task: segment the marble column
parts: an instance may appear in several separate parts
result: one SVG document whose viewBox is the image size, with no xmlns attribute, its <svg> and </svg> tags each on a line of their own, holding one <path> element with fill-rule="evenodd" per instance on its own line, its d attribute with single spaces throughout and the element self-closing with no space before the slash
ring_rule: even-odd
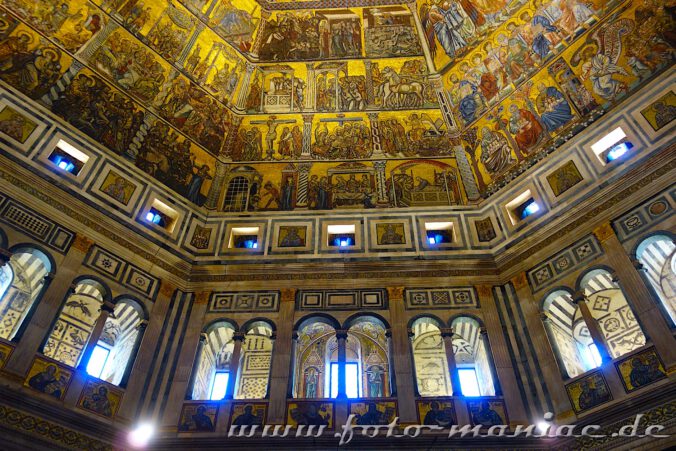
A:
<svg viewBox="0 0 676 451">
<path fill-rule="evenodd" d="M 391 339 L 396 377 L 396 390 L 401 423 L 417 423 L 416 405 L 415 400 L 417 391 L 413 362 L 412 346 L 407 327 L 407 317 L 404 300 L 404 286 L 387 287 L 389 304 L 390 322 L 392 335 Z"/>
<path fill-rule="evenodd" d="M 293 320 L 295 308 L 295 302 L 296 288 L 281 288 L 280 293 L 280 301 L 279 316 L 288 320 L 277 322 L 277 326 L 275 344 L 271 362 L 270 379 L 270 393 L 267 422 L 271 424 L 283 424 L 286 420 L 286 404 L 287 398 L 292 398 L 293 378 L 295 367 L 295 342 L 297 335 L 293 330 Z"/>
<path fill-rule="evenodd" d="M 573 301 L 579 309 L 584 322 L 597 349 L 600 355 L 602 363 L 604 364 L 612 360 L 605 338 L 596 320 L 593 316 L 589 307 L 586 301 L 586 298 L 582 292 L 576 292 L 573 297 Z"/>
<path fill-rule="evenodd" d="M 368 113 L 368 115 L 371 133 L 372 147 L 372 152 L 371 157 L 375 158 L 384 157 L 385 155 L 382 150 L 381 137 L 379 125 L 380 125 L 378 113 Z"/>
<path fill-rule="evenodd" d="M 569 378 L 565 364 L 561 358 L 561 353 L 557 342 L 554 334 L 552 330 L 552 321 L 546 312 L 541 312 L 540 317 L 546 332 L 547 337 L 549 341 L 550 348 L 551 348 L 556 359 L 562 381 Z"/>
<path fill-rule="evenodd" d="M 130 356 L 130 361 L 128 361 L 124 372 L 119 385 L 122 388 L 126 388 L 135 362 L 138 356 L 140 346 L 148 324 L 148 320 L 143 320 L 138 323 L 137 329 L 137 335 L 134 342 Z"/>
<path fill-rule="evenodd" d="M 296 209 L 306 209 L 308 205 L 308 192 L 309 174 L 312 164 L 313 163 L 306 162 L 304 163 L 298 163 L 298 183 L 296 195 Z"/>
<path fill-rule="evenodd" d="M 594 234 L 600 241 L 610 263 L 615 270 L 617 282 L 625 295 L 645 334 L 653 344 L 664 363 L 668 373 L 676 372 L 676 341 L 668 324 L 655 300 L 653 291 L 648 287 L 647 282 L 641 275 L 637 266 L 638 262 L 632 261 L 622 245 L 610 224 L 607 223 L 594 230 Z"/>
<path fill-rule="evenodd" d="M 125 152 L 124 156 L 134 161 L 136 160 L 144 141 L 150 130 L 154 125 L 157 120 L 157 117 L 148 111 L 145 111 L 143 121 L 128 147 Z"/>
<path fill-rule="evenodd" d="M 484 350 L 486 354 L 493 383 L 494 388 L 495 396 L 503 396 L 502 388 L 495 368 L 495 363 L 493 359 L 490 342 L 487 331 L 486 327 L 481 327 L 479 331 L 481 343 L 483 344 Z"/>
<path fill-rule="evenodd" d="M 117 419 L 129 422 L 135 421 L 141 410 L 140 400 L 144 391 L 147 390 L 147 385 L 151 380 L 152 376 L 150 364 L 156 352 L 163 331 L 166 326 L 166 321 L 177 287 L 167 280 L 163 280 L 152 308 L 148 325 L 142 338 L 137 355 L 132 367 L 127 386 L 118 411 Z"/>
<path fill-rule="evenodd" d="M 452 329 L 448 328 L 443 328 L 441 331 L 441 335 L 443 340 L 450 376 L 452 391 L 452 396 L 463 396 L 463 395 L 458 372 L 454 353 L 452 340 L 454 333 Z"/>
<path fill-rule="evenodd" d="M 386 333 L 388 356 L 389 380 L 389 397 L 396 397 L 397 395 L 396 373 L 395 368 L 395 355 L 393 350 L 392 339 L 392 333 L 391 329 L 387 329 Z"/>
<path fill-rule="evenodd" d="M 200 333 L 199 340 L 190 377 L 187 388 L 186 393 L 185 400 L 192 400 L 194 384 L 197 376 L 202 355 L 204 351 L 204 347 L 208 337 L 205 333 Z"/>
<path fill-rule="evenodd" d="M 207 210 L 214 210 L 218 209 L 218 204 L 225 187 L 224 183 L 228 170 L 228 164 L 219 157 L 216 161 L 215 175 L 212 181 L 204 206 Z"/>
<path fill-rule="evenodd" d="M 258 30 L 250 51 L 249 54 L 253 59 L 257 59 L 260 57 L 258 55 L 260 51 L 266 32 L 267 25 L 267 21 L 270 17 L 271 14 L 269 10 L 261 9 L 261 18 Z"/>
<path fill-rule="evenodd" d="M 234 341 L 234 346 L 229 367 L 229 375 L 227 388 L 223 399 L 230 400 L 234 399 L 235 395 L 237 378 L 239 371 L 242 344 L 245 338 L 245 334 L 241 332 L 235 332 L 232 338 Z"/>
<path fill-rule="evenodd" d="M 105 300 L 101 306 L 101 310 L 97 319 L 95 322 L 94 327 L 88 338 L 88 340 L 80 356 L 79 362 L 77 366 L 78 370 L 86 371 L 87 366 L 95 348 L 99 341 L 104 330 L 106 322 L 110 316 L 114 319 L 114 305 Z"/>
<path fill-rule="evenodd" d="M 276 341 L 277 335 L 275 331 L 273 331 L 270 336 L 269 338 L 271 342 L 271 357 L 270 366 L 272 361 L 272 355 L 274 355 L 275 351 Z M 271 366 L 268 375 L 268 381 L 266 386 L 265 399 L 270 399 L 271 383 L 272 380 L 271 375 Z"/>
<path fill-rule="evenodd" d="M 373 164 L 375 171 L 376 186 L 377 198 L 377 206 L 384 207 L 389 206 L 389 202 L 387 193 L 386 180 L 386 163 L 388 162 L 384 161 L 375 161 Z"/>
<path fill-rule="evenodd" d="M 311 159 L 312 157 L 311 153 L 312 139 L 312 125 L 314 114 L 303 114 L 303 133 L 302 142 L 301 159 Z"/>
<path fill-rule="evenodd" d="M 235 105 L 235 108 L 239 111 L 244 112 L 246 109 L 246 103 L 249 93 L 252 75 L 256 67 L 256 66 L 248 62 L 245 63 L 246 68 L 244 74 L 243 80 L 242 80 Z"/>
<path fill-rule="evenodd" d="M 79 233 L 75 238 L 64 258 L 51 270 L 57 272 L 47 275 L 48 287 L 41 298 L 31 317 L 22 333 L 22 338 L 17 344 L 3 370 L 23 377 L 27 372 L 35 354 L 40 351 L 41 344 L 45 342 L 51 332 L 51 328 L 64 302 L 74 289 L 72 282 L 79 274 L 79 270 L 89 250 L 94 243 Z"/>
<path fill-rule="evenodd" d="M 346 344 L 348 333 L 346 330 L 336 330 L 337 349 L 338 367 L 338 386 L 336 399 L 347 399 L 346 386 Z"/>
<path fill-rule="evenodd" d="M 70 66 L 67 70 L 54 85 L 51 86 L 49 92 L 41 97 L 40 101 L 48 106 L 52 106 L 53 102 L 57 100 L 67 89 L 79 72 L 85 65 L 77 60 L 73 60 Z"/>
</svg>

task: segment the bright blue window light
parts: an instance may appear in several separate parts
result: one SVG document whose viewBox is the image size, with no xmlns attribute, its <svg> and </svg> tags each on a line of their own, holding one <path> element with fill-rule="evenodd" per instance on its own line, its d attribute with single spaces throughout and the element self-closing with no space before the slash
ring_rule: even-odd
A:
<svg viewBox="0 0 676 451">
<path fill-rule="evenodd" d="M 624 155 L 633 147 L 632 143 L 628 142 L 622 142 L 612 147 L 608 152 L 606 156 L 606 161 L 609 162 L 616 160 Z"/>
<path fill-rule="evenodd" d="M 473 368 L 459 368 L 458 371 L 463 396 L 481 396 L 480 392 L 476 370 Z"/>
<path fill-rule="evenodd" d="M 209 400 L 222 400 L 225 396 L 227 388 L 229 377 L 229 373 L 224 371 L 219 371 L 215 373 L 210 392 Z"/>
<path fill-rule="evenodd" d="M 595 343 L 592 343 L 588 345 L 589 353 L 591 357 L 591 364 L 592 362 L 594 368 L 600 367 L 602 363 L 602 360 L 601 355 Z"/>
<path fill-rule="evenodd" d="M 359 397 L 359 387 L 358 364 L 353 362 L 345 363 L 346 381 L 346 394 L 348 398 L 355 398 Z M 336 398 L 338 391 L 338 369 L 339 365 L 336 361 L 331 363 L 330 382 L 330 393 L 331 398 Z"/>
<path fill-rule="evenodd" d="M 100 345 L 96 345 L 88 362 L 86 370 L 89 375 L 97 378 L 101 378 L 100 377 L 110 353 L 110 350 Z"/>
<path fill-rule="evenodd" d="M 59 155 L 55 155 L 49 159 L 59 168 L 67 172 L 71 173 L 75 173 L 76 166 L 71 160 L 63 156 Z"/>
<path fill-rule="evenodd" d="M 331 235 L 330 240 L 331 245 L 337 247 L 346 247 L 353 246 L 355 241 L 354 234 L 341 234 L 339 235 Z"/>
<path fill-rule="evenodd" d="M 516 209 L 516 212 L 521 219 L 523 219 L 536 213 L 540 210 L 540 207 L 534 199 L 530 198 Z"/>
<path fill-rule="evenodd" d="M 242 249 L 258 249 L 258 235 L 235 235 L 233 239 L 234 239 L 234 247 Z"/>
</svg>

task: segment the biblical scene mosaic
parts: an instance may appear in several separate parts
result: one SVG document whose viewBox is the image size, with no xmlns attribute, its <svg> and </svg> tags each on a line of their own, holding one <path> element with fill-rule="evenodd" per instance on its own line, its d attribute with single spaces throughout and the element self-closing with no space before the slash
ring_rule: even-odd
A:
<svg viewBox="0 0 676 451">
<path fill-rule="evenodd" d="M 466 203 L 465 191 L 487 196 L 513 178 L 514 174 L 541 158 L 674 61 L 673 20 L 660 1 L 590 1 L 466 0 L 455 2 L 430 0 L 382 6 L 363 2 L 357 7 L 303 9 L 296 2 L 260 2 L 253 0 L 184 0 L 180 2 L 131 0 L 75 0 L 71 2 L 8 0 L 0 8 L 0 79 L 36 101 L 110 151 L 127 160 L 191 202 L 202 206 L 212 190 L 225 209 L 233 210 L 226 180 L 217 176 L 216 160 L 225 161 L 227 174 L 234 174 L 244 161 L 256 176 L 258 191 L 247 196 L 260 196 L 267 185 L 276 201 L 246 201 L 243 209 L 290 209 L 310 203 L 311 190 L 333 191 L 332 197 L 316 196 L 314 208 L 440 205 Z M 396 185 L 399 166 L 415 168 L 405 173 L 425 194 L 389 194 L 385 184 Z M 340 194 L 342 181 L 352 178 L 330 170 L 363 160 L 364 167 L 352 175 L 364 188 Z M 671 96 L 644 113 L 656 130 L 670 121 Z M 2 118 L 3 127 L 20 143 L 30 127 L 7 111 Z M 287 180 L 293 180 L 293 200 L 287 201 L 282 194 Z M 306 181 L 301 170 L 307 162 L 333 162 L 313 164 Z M 294 163 L 291 167 L 269 164 L 284 160 Z M 376 167 L 388 167 L 381 176 Z"/>
</svg>

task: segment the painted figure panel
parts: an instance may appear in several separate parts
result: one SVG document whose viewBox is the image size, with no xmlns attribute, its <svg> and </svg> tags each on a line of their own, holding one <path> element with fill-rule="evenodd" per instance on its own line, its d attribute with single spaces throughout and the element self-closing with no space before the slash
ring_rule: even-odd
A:
<svg viewBox="0 0 676 451">
<path fill-rule="evenodd" d="M 676 94 L 672 91 L 670 91 L 652 104 L 647 108 L 643 109 L 641 113 L 643 116 L 650 124 L 655 131 L 658 131 L 670 124 L 676 117 Z"/>
<path fill-rule="evenodd" d="M 268 403 L 233 403 L 231 410 L 231 421 L 230 426 L 243 426 L 264 425 L 267 417 Z"/>
<path fill-rule="evenodd" d="M 583 180 L 583 179 L 575 163 L 571 160 L 566 163 L 555 171 L 547 176 L 547 180 L 555 196 L 559 196 Z"/>
<path fill-rule="evenodd" d="M 496 425 L 509 425 L 505 403 L 503 400 L 493 399 L 480 399 L 468 401 L 468 407 L 470 419 L 472 425 L 480 425 L 487 428 Z"/>
<path fill-rule="evenodd" d="M 434 426 L 447 427 L 457 423 L 453 401 L 450 399 L 438 398 L 440 399 L 424 400 L 417 400 L 416 402 L 418 415 L 418 424 Z"/>
</svg>

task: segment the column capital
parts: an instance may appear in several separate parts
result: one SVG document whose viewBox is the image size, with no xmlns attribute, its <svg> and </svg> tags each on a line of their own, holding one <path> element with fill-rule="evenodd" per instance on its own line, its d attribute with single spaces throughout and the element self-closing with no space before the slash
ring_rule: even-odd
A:
<svg viewBox="0 0 676 451">
<path fill-rule="evenodd" d="M 105 313 L 110 316 L 113 316 L 114 312 L 115 306 L 112 302 L 106 301 L 105 300 L 101 306 L 101 313 Z"/>
<path fill-rule="evenodd" d="M 410 1 L 406 2 L 407 7 L 409 8 L 412 14 L 417 14 L 417 2 L 415 1 Z"/>
<path fill-rule="evenodd" d="M 12 252 L 11 252 L 7 249 L 3 248 L 0 248 L 0 267 L 4 266 L 10 260 L 12 256 Z"/>
<path fill-rule="evenodd" d="M 161 283 L 160 288 L 160 294 L 161 294 L 166 297 L 172 297 L 174 293 L 177 288 L 175 285 L 165 280 L 164 279 Z"/>
<path fill-rule="evenodd" d="M 245 339 L 245 333 L 241 332 L 235 332 L 233 335 L 233 340 L 241 342 L 242 341 Z"/>
<path fill-rule="evenodd" d="M 195 293 L 196 304 L 204 304 L 208 303 L 211 293 L 210 291 L 201 291 Z"/>
<path fill-rule="evenodd" d="M 272 331 L 271 335 L 270 335 L 269 339 L 273 341 L 276 340 L 277 336 L 277 332 L 276 331 Z"/>
<path fill-rule="evenodd" d="M 386 167 L 387 162 L 384 160 L 373 161 L 374 170 L 375 169 L 378 171 L 384 171 Z"/>
<path fill-rule="evenodd" d="M 141 320 L 137 326 L 136 327 L 139 332 L 144 332 L 146 329 L 149 323 L 147 320 Z"/>
<path fill-rule="evenodd" d="M 338 339 L 347 339 L 348 334 L 348 330 L 338 329 L 335 332 L 337 340 Z"/>
<path fill-rule="evenodd" d="M 271 11 L 262 8 L 260 11 L 261 17 L 263 19 L 268 19 L 271 15 Z"/>
<path fill-rule="evenodd" d="M 475 287 L 477 292 L 480 297 L 487 297 L 491 296 L 492 292 L 492 287 L 489 285 L 478 285 Z"/>
<path fill-rule="evenodd" d="M 248 61 L 246 61 L 245 64 L 245 70 L 247 74 L 252 74 L 255 69 L 256 69 L 256 65 Z"/>
<path fill-rule="evenodd" d="M 455 334 L 452 328 L 440 328 L 440 330 L 442 338 L 450 338 L 452 339 Z"/>
<path fill-rule="evenodd" d="M 487 331 L 486 327 L 482 326 L 479 329 L 479 334 L 483 337 L 487 337 L 488 332 Z"/>
<path fill-rule="evenodd" d="M 297 290 L 296 288 L 282 288 L 280 289 L 280 293 L 281 301 L 284 302 L 295 302 L 295 301 Z"/>
<path fill-rule="evenodd" d="M 199 338 L 199 342 L 202 344 L 206 342 L 208 338 L 208 335 L 205 333 L 200 333 Z"/>
<path fill-rule="evenodd" d="M 407 328 L 406 331 L 409 338 L 414 338 L 415 336 L 415 334 L 412 328 Z"/>
<path fill-rule="evenodd" d="M 444 87 L 442 78 L 440 74 L 433 72 L 428 76 L 428 80 L 430 84 L 430 85 L 435 91 L 443 89 Z"/>
<path fill-rule="evenodd" d="M 370 112 L 366 114 L 368 115 L 369 121 L 373 122 L 379 120 L 379 113 L 375 112 Z"/>
<path fill-rule="evenodd" d="M 314 116 L 313 112 L 309 114 L 302 114 L 303 122 L 306 123 L 312 123 Z"/>
<path fill-rule="evenodd" d="M 514 276 L 511 280 L 516 290 L 517 289 L 518 290 L 527 286 L 527 279 L 526 274 L 525 272 L 521 272 Z"/>
<path fill-rule="evenodd" d="M 631 259 L 632 264 L 637 271 L 641 271 L 645 269 L 645 266 L 637 259 Z"/>
<path fill-rule="evenodd" d="M 540 318 L 543 323 L 547 323 L 551 322 L 551 319 L 546 311 L 540 311 L 539 314 Z"/>
<path fill-rule="evenodd" d="M 393 287 L 387 287 L 388 297 L 390 301 L 396 300 L 399 301 L 403 301 L 404 297 L 405 287 L 401 286 L 397 286 Z"/>
<path fill-rule="evenodd" d="M 387 328 L 385 334 L 386 338 L 390 338 L 392 337 L 392 333 L 391 329 Z"/>
<path fill-rule="evenodd" d="M 298 340 L 299 336 L 298 332 L 294 330 L 292 333 L 292 340 L 294 341 Z"/>
<path fill-rule="evenodd" d="M 609 222 L 601 225 L 594 229 L 593 233 L 602 243 L 615 235 L 615 233 L 610 223 Z"/>
<path fill-rule="evenodd" d="M 90 239 L 79 233 L 76 233 L 75 238 L 72 243 L 72 247 L 78 250 L 83 253 L 87 253 L 92 246 L 94 245 L 94 241 Z"/>
<path fill-rule="evenodd" d="M 575 304 L 577 304 L 581 302 L 585 302 L 587 300 L 586 296 L 583 291 L 576 291 L 573 295 L 572 297 L 574 305 Z"/>
<path fill-rule="evenodd" d="M 297 165 L 299 174 L 300 173 L 303 172 L 309 172 L 312 166 L 312 163 L 310 162 L 302 162 Z"/>
</svg>

